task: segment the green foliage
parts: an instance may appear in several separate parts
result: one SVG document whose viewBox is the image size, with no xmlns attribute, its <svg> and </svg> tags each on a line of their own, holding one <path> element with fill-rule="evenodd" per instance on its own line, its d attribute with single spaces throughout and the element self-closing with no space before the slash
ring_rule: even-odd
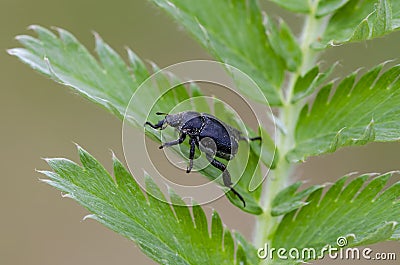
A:
<svg viewBox="0 0 400 265">
<path fill-rule="evenodd" d="M 279 5 L 284 8 L 294 12 L 303 13 L 308 13 L 310 10 L 309 1 L 307 0 L 285 0 L 287 1 L 281 0 L 271 0 L 271 2 L 273 2 Z"/>
<path fill-rule="evenodd" d="M 383 69 L 384 63 L 359 76 L 356 71 L 339 82 L 337 86 L 329 79 L 336 65 L 323 70 L 317 61 L 322 51 L 331 46 L 380 37 L 400 28 L 400 1 L 380 0 L 369 1 L 363 0 L 270 0 L 278 5 L 304 17 L 305 22 L 302 33 L 294 32 L 282 18 L 273 19 L 263 13 L 257 0 L 207 0 L 197 1 L 175 0 L 150 0 L 170 15 L 190 33 L 219 61 L 233 66 L 244 72 L 256 82 L 274 109 L 271 119 L 276 121 L 276 143 L 267 131 L 268 125 L 263 123 L 258 132 L 263 142 L 242 143 L 237 156 L 228 166 L 234 181 L 238 180 L 235 188 L 245 199 L 247 207 L 230 191 L 226 195 L 232 203 L 244 211 L 258 215 L 257 219 L 254 244 L 250 244 L 245 238 L 224 228 L 217 212 L 212 212 L 210 232 L 207 219 L 201 207 L 195 204 L 191 210 L 176 193 L 169 190 L 170 201 L 181 206 L 167 204 L 152 197 L 149 193 L 164 196 L 149 176 L 146 176 L 146 195 L 129 173 L 114 156 L 114 180 L 98 162 L 83 149 L 78 148 L 82 167 L 66 159 L 47 159 L 52 171 L 42 171 L 49 178 L 44 181 L 66 193 L 93 213 L 89 216 L 137 243 L 144 253 L 161 264 L 261 264 L 255 249 L 267 243 L 274 248 L 298 249 L 313 247 L 318 251 L 328 244 L 335 247 L 337 238 L 342 237 L 349 241 L 347 247 L 364 245 L 382 241 L 400 239 L 399 208 L 400 181 L 385 189 L 386 184 L 392 173 L 381 175 L 370 179 L 370 174 L 355 178 L 346 185 L 347 176 L 340 179 L 327 190 L 323 184 L 298 191 L 301 181 L 288 186 L 294 162 L 304 160 L 308 157 L 335 151 L 344 146 L 364 145 L 370 142 L 386 142 L 400 140 L 400 64 Z M 133 108 L 127 107 L 132 95 L 144 81 L 160 70 L 154 63 L 151 72 L 133 51 L 127 50 L 129 65 L 95 33 L 97 60 L 71 33 L 57 28 L 58 36 L 43 27 L 31 26 L 39 37 L 17 36 L 18 41 L 25 47 L 10 49 L 9 53 L 16 56 L 34 69 L 71 88 L 91 101 L 102 106 L 121 119 L 127 114 L 127 121 L 143 131 L 143 121 L 157 122 L 160 118 L 155 111 L 169 112 L 186 99 L 193 110 L 214 114 L 223 121 L 235 127 L 248 130 L 251 136 L 257 135 L 237 120 L 230 109 L 216 99 L 210 105 L 196 84 L 180 85 L 178 77 L 167 74 L 158 75 Z M 227 67 L 243 94 L 259 103 L 263 100 L 256 95 Z M 253 185 L 262 178 L 261 170 L 265 166 L 273 171 L 268 187 Z M 209 166 L 199 171 L 209 179 L 214 180 L 222 173 L 214 167 Z M 161 141 L 160 132 L 146 127 L 145 134 L 157 142 Z M 275 260 L 267 264 L 294 264 L 303 260 Z M 188 144 L 182 144 L 180 152 L 173 148 L 177 154 L 186 157 L 189 152 Z M 170 127 L 163 132 L 170 138 L 175 135 Z M 155 103 L 149 93 L 161 94 Z M 153 106 L 149 114 L 144 111 L 147 106 Z M 163 95 L 165 87 L 175 87 Z"/>
<path fill-rule="evenodd" d="M 315 187 L 300 209 L 285 214 L 277 229 L 272 242 L 275 247 L 282 247 L 289 249 L 293 247 L 300 250 L 304 248 L 315 248 L 317 252 L 327 245 L 337 247 L 336 240 L 340 237 L 345 237 L 348 243 L 345 247 L 351 247 L 370 244 L 394 238 L 398 232 L 400 219 L 400 205 L 398 198 L 400 191 L 400 182 L 395 183 L 385 190 L 383 190 L 392 173 L 374 177 L 367 183 L 372 175 L 362 175 L 354 179 L 346 185 L 347 176 L 341 178 L 329 188 L 325 195 L 321 195 L 324 190 L 320 187 Z M 293 201 L 294 190 L 298 188 L 298 183 L 279 195 L 282 200 Z M 294 195 L 300 199 L 299 193 L 307 193 L 311 188 Z"/>
<path fill-rule="evenodd" d="M 376 66 L 358 79 L 356 83 L 356 73 L 350 75 L 340 82 L 333 96 L 330 97 L 332 90 L 332 84 L 325 86 L 318 94 L 312 106 L 305 106 L 301 112 L 295 132 L 295 147 L 288 155 L 289 160 L 304 160 L 307 156 L 322 154 L 328 152 L 334 152 L 338 147 L 353 145 L 364 145 L 371 141 L 381 142 L 394 141 L 400 139 L 400 82 L 398 78 L 400 74 L 400 66 L 396 65 L 381 74 L 383 64 Z"/>
<path fill-rule="evenodd" d="M 298 188 L 303 184 L 299 181 L 295 183 L 280 191 L 274 199 L 271 205 L 272 206 L 271 213 L 272 216 L 277 216 L 289 213 L 290 212 L 308 204 L 309 203 L 301 200 L 317 190 L 323 188 L 324 186 L 315 185 L 308 188 L 300 192 L 296 192 Z"/>
<path fill-rule="evenodd" d="M 320 0 L 318 3 L 318 5 L 316 13 L 317 16 L 322 16 L 333 13 L 350 1 L 351 0 Z M 352 1 L 355 2 L 357 1 Z"/>
<path fill-rule="evenodd" d="M 211 0 L 194 1 L 178 0 L 150 0 L 170 14 L 192 34 L 204 46 L 219 60 L 235 67 L 247 74 L 255 81 L 264 93 L 271 105 L 277 105 L 281 104 L 281 99 L 279 96 L 279 89 L 284 80 L 284 64 L 273 48 L 265 33 L 265 29 L 262 22 L 262 16 L 257 1 L 253 0 L 246 1 L 240 0 L 221 0 L 217 1 Z M 239 87 L 239 89 L 246 90 L 246 87 Z M 258 102 L 259 98 L 252 98 Z"/>
<path fill-rule="evenodd" d="M 330 68 L 324 72 L 320 72 L 319 66 L 315 66 L 304 75 L 299 77 L 296 82 L 294 86 L 293 96 L 292 99 L 292 103 L 294 103 L 301 99 L 302 99 L 310 95 L 326 81 L 332 73 L 337 65 L 335 62 Z"/>
<path fill-rule="evenodd" d="M 183 205 L 182 199 L 171 190 L 169 195 L 172 202 L 178 203 L 182 206 L 173 205 L 173 211 L 169 204 L 159 200 L 150 195 L 145 196 L 138 184 L 117 158 L 113 156 L 114 180 L 97 160 L 84 150 L 78 146 L 79 154 L 82 166 L 64 158 L 46 159 L 53 171 L 42 171 L 48 178 L 43 181 L 55 187 L 84 206 L 92 213 L 89 217 L 96 220 L 122 235 L 136 242 L 142 251 L 161 264 L 254 264 L 254 260 L 250 261 L 243 249 L 256 251 L 242 239 L 238 240 L 238 233 L 233 237 L 231 232 L 224 227 L 217 212 L 213 212 L 211 224 L 211 234 L 208 229 L 208 223 L 205 214 L 200 206 L 194 205 L 191 213 L 189 208 Z M 162 196 L 161 192 L 150 177 L 146 177 L 146 191 Z"/>
<path fill-rule="evenodd" d="M 125 64 L 115 52 L 96 35 L 96 51 L 100 55 L 101 64 L 92 56 L 84 46 L 79 43 L 73 35 L 63 29 L 57 28 L 60 37 L 58 37 L 48 30 L 37 25 L 29 27 L 39 35 L 37 39 L 30 36 L 18 36 L 17 40 L 26 47 L 10 49 L 9 53 L 16 56 L 36 70 L 50 77 L 56 81 L 71 87 L 85 97 L 99 104 L 122 118 L 129 100 L 135 88 L 137 88 L 142 80 L 146 79 L 149 75 L 141 61 L 136 57 L 132 51 L 129 51 L 130 61 L 134 70 L 135 80 L 130 74 Z"/>
<path fill-rule="evenodd" d="M 143 123 L 138 124 L 137 120 L 147 120 L 155 122 L 161 118 L 154 113 L 158 111 L 168 112 L 181 102 L 188 99 L 192 101 L 193 110 L 204 111 L 210 113 L 207 102 L 198 100 L 202 95 L 198 87 L 194 84 L 190 85 L 191 96 L 183 85 L 178 85 L 158 100 L 149 116 L 142 111 L 146 107 L 154 104 L 151 97 L 145 97 L 137 103 L 134 108 L 126 108 L 132 95 L 143 81 L 150 77 L 150 73 L 140 59 L 130 49 L 128 52 L 130 67 L 126 65 L 120 56 L 95 33 L 96 51 L 99 58 L 99 63 L 78 40 L 70 33 L 62 29 L 58 29 L 59 37 L 55 36 L 51 31 L 39 26 L 30 27 L 38 34 L 38 39 L 28 36 L 18 36 L 17 38 L 26 48 L 17 48 L 9 50 L 10 54 L 14 55 L 27 64 L 59 82 L 70 87 L 92 101 L 104 107 L 122 120 L 126 110 L 129 117 L 136 117 L 136 120 L 128 119 L 136 127 L 143 128 Z M 262 160 L 267 166 L 271 166 L 275 147 L 269 135 L 264 131 L 263 136 L 268 145 L 261 145 L 257 143 L 252 143 L 252 150 L 249 157 L 244 157 L 244 152 L 239 153 L 242 159 L 236 159 L 231 164 L 240 169 L 246 168 L 245 174 L 241 177 L 235 189 L 245 198 L 247 207 L 243 208 L 243 204 L 231 191 L 226 194 L 233 204 L 247 212 L 258 214 L 262 212 L 259 202 L 261 190 L 249 192 L 249 184 L 257 167 L 258 157 L 254 152 L 260 153 L 260 149 L 263 148 L 263 156 Z M 157 87 L 161 93 L 162 89 L 178 83 L 177 79 L 162 75 L 157 75 Z M 222 173 L 214 167 L 210 166 L 200 171 L 209 180 L 213 180 Z M 146 134 L 156 141 L 161 142 L 161 133 L 147 127 Z M 188 145 L 181 145 L 182 154 L 175 146 L 176 155 L 186 154 L 188 158 L 189 150 Z M 167 137 L 174 137 L 173 129 L 163 131 Z M 223 118 L 224 113 L 229 115 L 229 110 L 225 109 L 218 114 L 219 118 Z M 159 70 L 156 65 L 152 65 L 154 73 Z M 240 176 L 233 175 L 234 179 L 238 180 Z"/>
<path fill-rule="evenodd" d="M 329 44 L 337 44 L 356 41 L 360 41 L 375 38 L 389 33 L 399 28 L 400 26 L 399 19 L 400 21 L 400 6 L 397 1 L 393 1 L 387 0 L 371 1 L 356 0 L 352 1 L 348 1 L 348 3 L 336 11 L 329 21 L 327 28 L 320 41 L 313 44 L 315 48 L 324 48 Z M 326 14 L 325 11 L 319 15 Z"/>
<path fill-rule="evenodd" d="M 280 22 L 279 29 L 272 20 L 265 16 L 265 26 L 267 30 L 267 35 L 272 47 L 277 55 L 278 55 L 285 61 L 286 67 L 289 71 L 295 72 L 301 64 L 302 60 L 302 54 L 299 46 L 293 34 L 287 24 L 282 20 L 278 21 Z"/>
</svg>

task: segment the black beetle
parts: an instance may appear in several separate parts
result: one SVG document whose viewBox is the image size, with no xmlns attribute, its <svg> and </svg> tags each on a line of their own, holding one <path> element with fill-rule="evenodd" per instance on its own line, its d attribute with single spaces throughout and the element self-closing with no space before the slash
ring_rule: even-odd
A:
<svg viewBox="0 0 400 265">
<path fill-rule="evenodd" d="M 170 114 L 157 112 L 156 115 L 165 115 L 164 119 L 155 124 L 148 122 L 144 123 L 155 129 L 164 130 L 168 125 L 177 129 L 180 135 L 178 139 L 173 141 L 164 143 L 159 147 L 160 149 L 182 143 L 188 135 L 189 139 L 190 148 L 189 159 L 189 164 L 186 171 L 188 174 L 193 166 L 193 160 L 196 146 L 207 155 L 206 157 L 212 165 L 223 172 L 223 184 L 227 187 L 235 194 L 236 194 L 243 203 L 245 208 L 246 204 L 242 196 L 232 187 L 231 176 L 227 169 L 225 164 L 215 159 L 214 156 L 227 160 L 231 160 L 236 154 L 238 150 L 238 142 L 241 140 L 251 141 L 256 140 L 261 140 L 261 137 L 248 138 L 243 136 L 242 132 L 226 124 L 210 114 L 191 111 L 187 111 L 174 114 Z"/>
</svg>

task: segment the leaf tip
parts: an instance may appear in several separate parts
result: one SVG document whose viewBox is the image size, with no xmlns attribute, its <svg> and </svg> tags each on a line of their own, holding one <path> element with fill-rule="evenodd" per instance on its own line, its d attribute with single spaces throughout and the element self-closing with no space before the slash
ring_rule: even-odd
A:
<svg viewBox="0 0 400 265">
<path fill-rule="evenodd" d="M 76 143 L 74 143 L 76 146 L 81 162 L 84 162 L 82 161 L 86 159 L 84 158 L 93 158 L 85 149 L 78 144 Z"/>
<path fill-rule="evenodd" d="M 95 214 L 87 214 L 89 215 L 85 215 L 82 219 L 82 221 L 86 221 L 87 219 L 91 219 L 96 220 L 97 219 Z"/>
<path fill-rule="evenodd" d="M 55 159 L 53 158 L 42 157 L 40 158 L 48 164 L 51 163 L 51 160 Z"/>
<path fill-rule="evenodd" d="M 115 166 L 116 162 L 118 164 L 120 164 L 120 162 L 116 155 L 114 151 L 110 149 L 111 154 L 113 163 L 114 163 Z"/>
<path fill-rule="evenodd" d="M 180 195 L 169 185 L 166 185 L 167 192 L 171 199 L 173 197 L 177 197 L 181 199 L 182 199 Z"/>
<path fill-rule="evenodd" d="M 103 41 L 103 40 L 99 33 L 95 31 L 92 31 L 92 33 L 96 41 L 96 42 L 100 42 L 101 44 Z"/>
<path fill-rule="evenodd" d="M 400 170 L 393 170 L 386 173 L 392 175 L 396 174 L 400 174 Z"/>
<path fill-rule="evenodd" d="M 43 178 L 38 178 L 39 181 L 43 183 L 45 183 L 51 185 L 51 184 L 53 181 L 49 179 Z M 39 172 L 38 170 L 39 173 L 44 174 L 46 174 L 44 172 L 46 171 Z"/>
<path fill-rule="evenodd" d="M 43 175 L 48 176 L 52 174 L 53 172 L 54 171 L 43 170 L 35 169 L 35 172 Z M 46 179 L 38 178 L 39 181 L 43 182 L 45 181 L 42 181 Z"/>
<path fill-rule="evenodd" d="M 332 140 L 328 149 L 327 152 L 333 153 L 334 152 L 342 145 L 343 137 L 343 132 L 346 128 L 345 126 L 338 131 Z"/>
<path fill-rule="evenodd" d="M 34 171 L 41 174 L 44 174 L 45 170 L 40 170 L 36 168 L 35 167 Z"/>
<path fill-rule="evenodd" d="M 73 143 L 78 151 L 79 152 L 81 152 L 83 150 L 84 152 L 84 150 L 78 143 L 74 142 Z"/>
<path fill-rule="evenodd" d="M 19 41 L 27 36 L 25 35 L 18 35 L 13 38 L 18 41 Z"/>
<path fill-rule="evenodd" d="M 26 28 L 29 30 L 38 31 L 36 30 L 42 27 L 36 24 L 31 24 L 33 25 L 30 25 Z"/>
<path fill-rule="evenodd" d="M 72 194 L 68 193 L 61 193 L 61 197 L 64 198 L 66 198 L 75 199 L 75 198 Z"/>
<path fill-rule="evenodd" d="M 9 55 L 16 56 L 18 55 L 18 50 L 20 50 L 20 48 L 10 48 L 12 49 L 7 49 L 6 51 Z"/>
<path fill-rule="evenodd" d="M 59 32 L 57 33 L 64 32 L 65 30 L 59 27 L 55 26 L 54 26 L 49 27 L 53 30 Z"/>
<path fill-rule="evenodd" d="M 95 38 L 101 38 L 98 32 L 93 30 L 91 32 Z"/>
<path fill-rule="evenodd" d="M 394 62 L 398 60 L 396 59 L 389 59 L 381 63 L 382 67 L 386 65 Z"/>
<path fill-rule="evenodd" d="M 153 72 L 156 73 L 160 71 L 160 69 L 156 63 L 151 60 L 146 60 L 150 65 L 152 69 Z"/>
</svg>

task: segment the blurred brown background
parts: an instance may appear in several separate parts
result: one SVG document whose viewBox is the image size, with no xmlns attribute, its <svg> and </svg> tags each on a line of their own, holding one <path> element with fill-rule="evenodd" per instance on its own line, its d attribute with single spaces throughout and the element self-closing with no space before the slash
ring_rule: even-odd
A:
<svg viewBox="0 0 400 265">
<path fill-rule="evenodd" d="M 77 142 L 98 158 L 109 170 L 111 165 L 110 149 L 114 150 L 119 158 L 123 159 L 121 139 L 121 122 L 104 110 L 74 94 L 68 89 L 40 75 L 7 54 L 5 49 L 19 46 L 13 37 L 19 34 L 31 34 L 25 29 L 31 24 L 62 27 L 72 32 L 92 51 L 94 43 L 91 31 L 96 31 L 113 47 L 125 56 L 124 46 L 129 46 L 142 58 L 154 61 L 161 67 L 185 60 L 210 58 L 205 51 L 162 12 L 145 0 L 98 1 L 58 0 L 0 0 L 0 17 L 1 129 L 1 166 L 0 203 L 1 207 L 0 224 L 0 265 L 28 264 L 32 265 L 75 264 L 156 264 L 140 252 L 134 244 L 93 221 L 81 221 L 88 212 L 71 200 L 61 198 L 60 192 L 38 181 L 39 175 L 34 169 L 48 169 L 41 157 L 61 156 L 77 160 L 76 150 L 73 142 Z M 310 183 L 321 183 L 334 180 L 349 172 L 384 172 L 400 168 L 400 143 L 372 144 L 365 147 L 347 148 L 334 154 L 311 159 L 296 171 L 296 178 L 311 179 Z M 400 32 L 387 37 L 369 42 L 330 49 L 324 57 L 328 64 L 337 59 L 341 60 L 340 72 L 346 73 L 363 66 L 367 68 L 385 60 L 399 58 Z M 242 213 L 223 198 L 205 207 L 207 212 L 214 208 L 221 212 L 222 220 L 229 227 L 240 231 L 250 239 L 253 226 L 253 216 Z M 399 243 L 373 245 L 374 251 L 396 252 L 400 260 Z M 354 264 L 389 263 L 359 261 Z M 270 13 L 276 12 L 274 6 L 264 3 L 267 8 L 271 6 Z M 327 259 L 317 264 L 328 264 Z M 291 22 L 297 25 L 298 19 Z"/>
</svg>

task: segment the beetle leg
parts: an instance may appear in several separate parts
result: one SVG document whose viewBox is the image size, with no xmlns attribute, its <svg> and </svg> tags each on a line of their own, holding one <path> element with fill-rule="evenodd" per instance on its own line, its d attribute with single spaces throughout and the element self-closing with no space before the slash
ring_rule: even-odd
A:
<svg viewBox="0 0 400 265">
<path fill-rule="evenodd" d="M 248 138 L 244 136 L 240 136 L 240 139 L 238 140 L 243 140 L 248 142 L 250 141 L 254 141 L 259 140 L 257 141 L 262 141 L 262 138 L 260 136 L 249 138 Z"/>
<path fill-rule="evenodd" d="M 208 155 L 206 154 L 207 159 L 210 161 L 211 165 L 212 165 L 222 171 L 222 176 L 224 184 L 226 187 L 230 188 L 230 189 L 235 195 L 239 197 L 239 198 L 243 203 L 244 207 L 246 207 L 246 204 L 244 198 L 230 185 L 232 185 L 231 178 L 229 171 L 226 169 L 226 165 L 219 161 L 215 159 L 210 155 Z"/>
<path fill-rule="evenodd" d="M 190 173 L 193 167 L 193 162 L 195 151 L 196 143 L 196 139 L 192 137 L 191 137 L 189 141 L 190 146 L 189 161 L 189 166 L 187 168 L 186 172 L 189 173 Z"/>
<path fill-rule="evenodd" d="M 175 145 L 180 144 L 185 140 L 186 136 L 186 134 L 182 133 L 181 133 L 179 138 L 176 140 L 169 142 L 167 142 L 163 144 L 158 148 L 161 149 L 165 147 L 169 147 Z"/>
</svg>

